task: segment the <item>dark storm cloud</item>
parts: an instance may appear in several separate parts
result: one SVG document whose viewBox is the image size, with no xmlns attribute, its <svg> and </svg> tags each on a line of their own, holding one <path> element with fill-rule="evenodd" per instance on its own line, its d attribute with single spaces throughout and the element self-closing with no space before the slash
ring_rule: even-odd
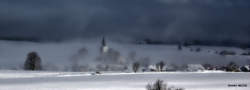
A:
<svg viewBox="0 0 250 90">
<path fill-rule="evenodd" d="M 140 39 L 144 38 L 148 38 L 164 40 L 217 40 L 215 41 L 224 40 L 234 40 L 244 42 L 250 42 L 250 0 L 0 0 L 0 36 L 9 36 L 32 37 L 48 40 L 61 39 L 66 39 L 80 37 L 96 37 L 106 35 L 117 37 L 128 37 Z"/>
</svg>

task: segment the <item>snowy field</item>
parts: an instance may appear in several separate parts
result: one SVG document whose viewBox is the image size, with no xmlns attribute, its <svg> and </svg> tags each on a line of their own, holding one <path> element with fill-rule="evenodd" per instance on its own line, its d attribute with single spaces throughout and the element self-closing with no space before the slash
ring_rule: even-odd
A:
<svg viewBox="0 0 250 90">
<path fill-rule="evenodd" d="M 148 83 L 152 83 L 159 79 L 164 80 L 170 87 L 173 86 L 183 88 L 186 90 L 250 90 L 250 73 L 236 73 L 214 72 L 199 72 L 194 73 L 188 72 L 178 72 L 152 73 L 136 73 L 138 74 L 130 73 L 103 73 L 100 75 L 91 75 L 91 73 L 77 72 L 58 72 L 61 71 L 69 71 L 71 66 L 70 62 L 72 57 L 78 55 L 78 51 L 83 48 L 88 49 L 87 57 L 81 58 L 79 64 L 82 65 L 86 65 L 95 66 L 96 61 L 95 60 L 99 53 L 100 42 L 98 41 L 92 41 L 86 42 L 82 41 L 54 43 L 40 43 L 24 42 L 4 41 L 0 41 L 0 90 L 146 90 L 145 87 Z M 112 48 L 119 51 L 122 58 L 129 58 L 129 53 L 135 51 L 136 53 L 136 59 L 141 60 L 139 59 L 147 57 L 151 60 L 150 64 L 153 64 L 160 60 L 163 60 L 168 63 L 183 64 L 209 63 L 217 65 L 218 64 L 226 64 L 231 61 L 237 61 L 238 64 L 248 64 L 250 56 L 241 56 L 240 54 L 245 51 L 239 48 L 227 47 L 215 47 L 197 46 L 185 48 L 181 51 L 177 50 L 176 45 L 144 45 L 124 44 L 109 42 L 108 45 Z M 32 51 L 36 51 L 42 57 L 42 65 L 46 72 L 38 72 L 22 71 L 27 54 Z M 220 51 L 223 50 L 231 50 L 236 52 L 238 54 L 231 56 L 222 56 L 214 53 L 214 51 Z M 198 48 L 199 47 L 203 49 L 199 52 L 191 52 L 189 48 Z M 228 85 L 248 85 L 245 87 L 228 87 Z M 134 61 L 127 60 L 127 62 L 132 62 Z M 50 71 L 58 71 L 56 72 L 48 72 Z"/>
<path fill-rule="evenodd" d="M 0 73 L 0 90 L 146 90 L 145 87 L 148 83 L 152 83 L 158 79 L 164 80 L 170 86 L 174 86 L 178 87 L 185 88 L 185 90 L 250 90 L 250 73 L 236 73 L 214 72 L 200 72 L 194 73 L 188 72 L 184 73 L 178 72 L 154 73 L 136 73 L 138 74 L 130 73 L 106 73 L 99 75 L 91 75 L 90 73 L 74 72 L 38 72 L 16 71 L 10 71 L 2 70 Z M 246 87 L 228 87 L 229 84 L 244 84 L 249 85 Z"/>
</svg>

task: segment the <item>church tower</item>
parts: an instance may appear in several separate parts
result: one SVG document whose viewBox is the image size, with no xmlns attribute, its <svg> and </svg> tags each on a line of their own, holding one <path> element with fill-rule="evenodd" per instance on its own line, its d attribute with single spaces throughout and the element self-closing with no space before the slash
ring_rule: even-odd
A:
<svg viewBox="0 0 250 90">
<path fill-rule="evenodd" d="M 101 53 L 107 53 L 109 49 L 106 43 L 106 40 L 104 36 L 102 39 L 101 46 L 101 50 L 100 48 Z"/>
</svg>

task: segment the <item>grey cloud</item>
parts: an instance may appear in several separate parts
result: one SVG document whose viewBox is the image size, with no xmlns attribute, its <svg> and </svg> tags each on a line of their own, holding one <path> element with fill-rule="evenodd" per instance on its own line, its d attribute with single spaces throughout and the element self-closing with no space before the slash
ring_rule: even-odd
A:
<svg viewBox="0 0 250 90">
<path fill-rule="evenodd" d="M 250 42 L 250 1 L 248 0 L 21 0 L 1 0 L 0 25 L 0 36 L 10 36 L 33 37 L 46 40 L 63 39 L 69 39 L 83 37 L 83 38 L 90 37 L 97 37 L 105 35 L 112 37 L 119 37 L 119 36 L 139 39 L 148 38 L 163 40 L 186 40 L 190 39 L 201 40 L 227 40 L 229 39 L 244 42 Z"/>
</svg>

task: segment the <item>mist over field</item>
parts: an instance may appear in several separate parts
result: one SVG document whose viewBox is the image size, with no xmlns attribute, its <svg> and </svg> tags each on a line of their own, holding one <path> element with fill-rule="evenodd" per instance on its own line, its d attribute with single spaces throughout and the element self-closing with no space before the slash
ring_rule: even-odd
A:
<svg viewBox="0 0 250 90">
<path fill-rule="evenodd" d="M 24 62 L 27 58 L 27 54 L 32 51 L 36 51 L 41 58 L 43 66 L 45 70 L 64 71 L 70 71 L 74 60 L 78 62 L 78 64 L 84 66 L 92 68 L 96 68 L 96 65 L 107 63 L 105 64 L 113 63 L 113 61 L 108 60 L 104 62 L 97 61 L 98 56 L 100 56 L 101 39 L 94 39 L 92 40 L 80 40 L 64 42 L 56 43 L 52 42 L 42 43 L 27 42 L 7 41 L 0 41 L 0 63 L 1 69 L 14 69 L 22 70 L 23 68 Z M 147 45 L 129 44 L 110 41 L 108 39 L 107 43 L 108 47 L 118 52 L 118 56 L 117 56 L 119 60 L 123 60 L 124 64 L 129 66 L 133 63 L 137 61 L 151 65 L 155 64 L 156 62 L 163 61 L 167 64 L 175 64 L 179 65 L 188 64 L 203 64 L 208 63 L 216 65 L 225 65 L 232 61 L 236 62 L 243 65 L 249 62 L 249 56 L 240 56 L 240 54 L 245 51 L 239 48 L 219 47 L 195 46 L 188 47 L 184 47 L 182 51 L 177 50 L 177 45 Z M 221 51 L 224 50 L 230 50 L 235 51 L 238 55 L 229 56 L 225 56 L 217 54 L 214 54 L 215 50 Z M 203 50 L 199 52 L 191 52 L 189 48 L 200 48 Z M 111 64 L 116 65 L 117 63 Z"/>
</svg>

